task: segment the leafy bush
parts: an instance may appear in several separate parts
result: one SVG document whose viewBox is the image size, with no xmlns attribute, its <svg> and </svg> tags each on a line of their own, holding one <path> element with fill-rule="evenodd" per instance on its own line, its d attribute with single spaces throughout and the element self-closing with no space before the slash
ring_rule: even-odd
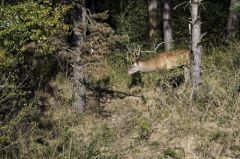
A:
<svg viewBox="0 0 240 159">
<path fill-rule="evenodd" d="M 18 139 L 22 138 L 26 139 L 24 144 L 27 148 L 28 136 L 31 131 L 27 131 L 26 136 L 20 135 L 27 130 L 34 127 L 34 122 L 38 128 L 40 122 L 40 118 L 42 114 L 41 106 L 42 98 L 41 100 L 35 95 L 35 91 L 40 88 L 42 83 L 47 82 L 45 79 L 49 78 L 52 76 L 54 61 L 53 55 L 59 48 L 64 47 L 63 39 L 68 35 L 69 26 L 63 23 L 65 13 L 70 9 L 70 5 L 61 5 L 54 7 L 50 4 L 43 1 L 29 1 L 25 2 L 16 2 L 8 4 L 1 3 L 0 14 L 0 75 L 0 113 L 1 125 L 0 129 L 1 133 L 1 138 L 0 142 L 1 148 L 1 153 L 17 155 L 20 151 L 20 142 Z"/>
</svg>

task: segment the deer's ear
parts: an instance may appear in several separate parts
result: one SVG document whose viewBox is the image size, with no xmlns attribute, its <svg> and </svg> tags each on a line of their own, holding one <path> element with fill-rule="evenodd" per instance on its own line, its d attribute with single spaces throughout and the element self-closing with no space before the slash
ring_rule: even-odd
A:
<svg viewBox="0 0 240 159">
<path fill-rule="evenodd" d="M 137 62 L 134 62 L 133 66 L 135 67 L 139 64 Z"/>
</svg>

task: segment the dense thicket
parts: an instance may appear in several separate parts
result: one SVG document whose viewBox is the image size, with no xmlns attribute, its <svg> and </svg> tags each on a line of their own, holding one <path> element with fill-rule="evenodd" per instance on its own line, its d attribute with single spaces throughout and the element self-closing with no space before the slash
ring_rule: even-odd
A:
<svg viewBox="0 0 240 159">
<path fill-rule="evenodd" d="M 29 128 L 28 126 L 36 122 L 36 126 L 39 127 L 39 118 L 41 118 L 41 107 L 43 106 L 36 95 L 36 90 L 44 89 L 51 78 L 56 72 L 57 65 L 55 57 L 55 53 L 66 45 L 65 40 L 70 32 L 69 27 L 70 26 L 64 23 L 64 17 L 71 7 L 69 4 L 63 4 L 56 6 L 54 6 L 47 1 L 2 1 L 1 6 L 1 13 L 0 22 L 1 26 L 0 31 L 0 54 L 1 58 L 0 67 L 1 67 L 0 71 L 1 75 L 0 79 L 1 87 L 0 94 L 1 102 L 0 100 L 1 136 L 1 149 L 9 145 L 12 148 L 5 150 L 17 156 L 18 148 L 16 140 L 19 132 L 26 132 Z M 29 135 L 26 133 L 25 139 Z"/>
</svg>

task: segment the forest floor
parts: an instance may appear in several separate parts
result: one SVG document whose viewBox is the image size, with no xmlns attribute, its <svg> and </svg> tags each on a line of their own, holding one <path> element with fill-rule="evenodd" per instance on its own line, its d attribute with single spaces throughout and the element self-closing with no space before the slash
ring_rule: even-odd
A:
<svg viewBox="0 0 240 159">
<path fill-rule="evenodd" d="M 131 77 L 126 78 L 126 76 L 120 77 L 116 74 L 118 66 L 114 68 L 110 71 L 113 77 L 108 80 L 104 79 L 98 86 L 103 86 L 110 90 L 116 90 L 120 91 L 109 93 L 88 91 L 87 107 L 84 114 L 80 114 L 76 113 L 70 109 L 72 99 L 71 82 L 65 78 L 59 78 L 50 83 L 55 89 L 52 95 L 45 92 L 38 92 L 46 97 L 45 104 L 49 105 L 42 118 L 44 127 L 52 127 L 45 133 L 38 133 L 38 139 L 41 138 L 41 142 L 38 140 L 28 148 L 32 153 L 25 149 L 21 149 L 22 153 L 34 158 L 46 156 L 50 158 L 94 158 L 99 159 L 112 158 L 133 159 L 170 158 L 185 159 L 220 158 L 224 159 L 233 158 L 240 158 L 240 93 L 239 95 L 240 72 L 239 49 L 234 48 L 230 51 L 222 50 L 215 50 L 210 55 L 204 54 L 203 61 L 203 83 L 198 91 L 193 94 L 190 88 L 181 84 L 174 87 L 167 76 L 162 79 L 154 79 L 160 73 L 146 74 L 142 73 L 140 83 L 130 87 L 126 84 L 132 81 Z M 99 70 L 99 74 L 95 74 L 99 80 L 104 72 Z M 131 95 L 127 95 L 120 92 L 131 93 Z"/>
<path fill-rule="evenodd" d="M 82 116 L 80 119 L 78 115 L 72 116 L 68 116 L 73 114 L 66 110 L 66 108 L 56 111 L 52 114 L 55 121 L 64 121 L 60 124 L 65 128 L 66 119 L 70 120 L 71 124 L 68 128 L 68 132 L 71 136 L 71 140 L 72 150 L 67 150 L 67 154 L 75 156 L 82 156 L 79 158 L 127 158 L 132 159 L 139 158 L 143 159 L 158 158 L 185 158 L 189 159 L 196 158 L 235 158 L 240 157 L 240 129 L 239 124 L 240 120 L 239 116 L 240 110 L 240 97 L 236 98 L 231 112 L 227 112 L 221 103 L 213 103 L 221 101 L 212 99 L 207 102 L 207 106 L 201 110 L 193 103 L 186 102 L 187 95 L 179 93 L 171 92 L 171 94 L 161 92 L 149 91 L 144 94 L 148 99 L 145 101 L 138 97 L 127 97 L 120 99 L 112 99 L 101 105 L 101 110 L 97 113 L 90 113 Z"/>
</svg>

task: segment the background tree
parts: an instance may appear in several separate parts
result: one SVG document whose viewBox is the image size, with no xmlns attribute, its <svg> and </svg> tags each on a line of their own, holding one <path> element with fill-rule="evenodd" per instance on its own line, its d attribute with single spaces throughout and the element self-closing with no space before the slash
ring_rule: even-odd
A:
<svg viewBox="0 0 240 159">
<path fill-rule="evenodd" d="M 192 68 L 192 80 L 193 88 L 194 88 L 198 87 L 201 81 L 201 44 L 200 46 L 201 38 L 201 19 L 200 15 L 199 6 L 201 2 L 201 0 L 191 0 L 190 6 L 191 14 L 191 50 L 193 55 Z"/>
<path fill-rule="evenodd" d="M 87 73 L 88 64 L 94 61 L 99 61 L 116 47 L 127 39 L 125 36 L 121 36 L 115 35 L 111 27 L 107 24 L 102 22 L 108 19 L 108 12 L 98 13 L 97 14 L 88 12 L 87 9 L 80 5 L 75 5 L 76 9 L 75 13 L 76 17 L 73 28 L 74 39 L 74 45 L 73 50 L 71 55 L 73 66 L 73 95 L 74 97 L 73 106 L 76 111 L 82 113 L 84 110 L 86 103 L 86 92 L 87 90 L 86 85 L 90 86 L 89 85 L 89 81 L 87 79 L 88 74 Z"/>
<path fill-rule="evenodd" d="M 151 48 L 155 48 L 157 40 L 157 12 L 158 4 L 157 0 L 148 0 L 148 8 L 149 24 L 149 41 Z"/>
<path fill-rule="evenodd" d="M 227 27 L 226 40 L 230 40 L 228 39 L 235 37 L 237 32 L 239 31 L 239 23 L 240 15 L 237 11 L 237 8 L 236 8 L 240 1 L 238 0 L 231 0 L 231 3 L 229 9 L 229 13 Z"/>
<path fill-rule="evenodd" d="M 173 41 L 172 43 L 173 39 L 172 35 L 171 18 L 171 0 L 163 0 L 163 24 L 164 40 L 164 47 L 165 51 L 167 51 L 171 50 L 173 46 L 172 47 Z"/>
<path fill-rule="evenodd" d="M 75 24 L 73 31 L 76 38 L 75 39 L 75 43 L 76 45 L 74 49 L 73 60 L 73 93 L 74 97 L 73 106 L 76 111 L 80 113 L 83 113 L 86 103 L 85 104 L 86 92 L 86 86 L 85 88 L 86 80 L 85 70 L 86 68 L 84 66 L 84 62 L 81 58 L 83 52 L 82 47 L 84 41 L 86 37 L 87 17 L 87 13 L 85 8 L 77 5 L 76 7 L 79 7 L 78 10 L 80 14 L 79 17 L 79 21 L 76 23 Z M 80 26 L 81 24 L 82 28 Z"/>
</svg>

